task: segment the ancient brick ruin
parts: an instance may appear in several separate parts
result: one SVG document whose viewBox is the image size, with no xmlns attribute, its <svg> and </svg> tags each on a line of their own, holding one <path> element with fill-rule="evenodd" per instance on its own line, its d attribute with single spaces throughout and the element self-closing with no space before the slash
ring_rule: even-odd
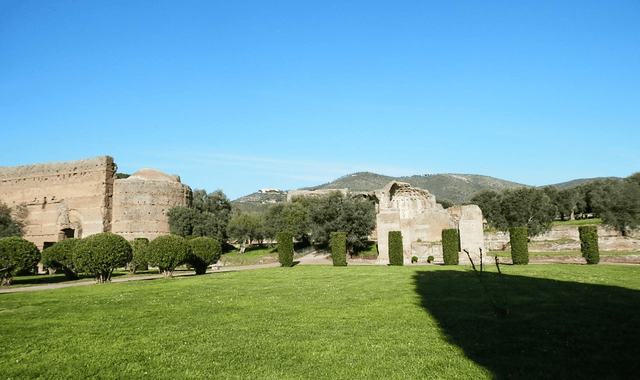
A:
<svg viewBox="0 0 640 380">
<path fill-rule="evenodd" d="M 0 167 L 0 199 L 11 207 L 25 203 L 28 210 L 27 227 L 24 237 L 33 242 L 41 249 L 68 237 L 80 238 L 102 232 L 114 232 L 130 240 L 139 237 L 153 238 L 170 233 L 166 213 L 171 206 L 188 206 L 191 196 L 191 189 L 180 182 L 179 176 L 171 176 L 152 169 L 144 169 L 125 179 L 115 179 L 116 166 L 112 157 L 105 156 L 82 160 L 11 167 Z"/>
<path fill-rule="evenodd" d="M 440 205 L 436 203 L 436 198 L 426 190 L 415 188 L 406 183 L 393 181 L 381 189 L 373 192 L 377 205 L 377 226 L 379 262 L 384 263 L 389 261 L 388 240 L 388 231 L 402 231 L 404 255 L 407 262 L 413 256 L 417 256 L 420 261 L 425 261 L 430 256 L 434 256 L 436 262 L 442 262 L 442 253 L 441 236 L 442 230 L 454 228 L 459 230 L 461 249 L 469 252 L 474 261 L 479 262 L 480 248 L 485 252 L 483 235 L 482 212 L 477 205 L 455 206 L 445 209 Z M 466 254 L 461 254 L 460 262 L 468 261 Z"/>
<path fill-rule="evenodd" d="M 377 218 L 376 228 L 371 235 L 378 238 L 378 263 L 385 264 L 389 262 L 388 241 L 388 231 L 402 231 L 405 262 L 410 262 L 412 256 L 417 256 L 420 262 L 426 262 L 429 256 L 434 256 L 435 262 L 442 262 L 443 258 L 441 239 L 442 230 L 451 228 L 458 229 L 460 234 L 461 248 L 469 252 L 474 262 L 479 263 L 480 248 L 485 253 L 483 233 L 483 217 L 480 209 L 477 205 L 454 206 L 445 210 L 441 205 L 436 203 L 436 197 L 425 190 L 417 188 L 412 188 L 410 184 L 393 181 L 381 189 L 370 192 L 349 192 L 374 200 L 376 204 Z M 313 191 L 290 191 L 287 196 L 287 202 L 298 196 L 325 196 L 334 191 L 339 191 L 346 195 L 349 189 L 325 189 Z M 466 253 L 460 253 L 460 262 L 469 262 Z"/>
</svg>

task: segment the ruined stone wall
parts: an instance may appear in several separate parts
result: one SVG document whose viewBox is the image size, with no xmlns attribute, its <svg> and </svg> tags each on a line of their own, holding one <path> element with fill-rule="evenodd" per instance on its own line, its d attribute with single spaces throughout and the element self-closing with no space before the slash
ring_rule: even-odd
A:
<svg viewBox="0 0 640 380">
<path fill-rule="evenodd" d="M 95 158 L 64 162 L 37 164 L 13 167 L 0 167 L 0 199 L 12 208 L 24 202 L 28 208 L 27 229 L 24 237 L 33 242 L 41 249 L 48 243 L 53 243 L 66 237 L 85 237 L 99 232 L 111 231 L 111 200 L 113 193 L 115 166 L 112 157 L 104 156 Z"/>
<path fill-rule="evenodd" d="M 114 190 L 113 221 L 113 232 L 122 236 L 129 240 L 136 238 L 147 238 L 151 240 L 159 236 L 170 234 L 167 212 L 170 208 L 178 206 L 188 207 L 191 197 L 191 188 L 181 183 L 179 177 L 168 175 L 152 169 L 142 169 L 128 178 L 116 180 Z"/>
<path fill-rule="evenodd" d="M 460 230 L 461 248 L 469 251 L 473 259 L 479 258 L 479 249 L 484 250 L 484 244 L 482 224 L 482 214 L 478 206 L 456 206 L 445 210 L 428 191 L 412 187 L 408 184 L 393 181 L 382 189 L 375 191 L 379 211 L 377 217 L 379 263 L 388 262 L 388 231 L 401 231 L 403 238 L 403 245 L 405 261 L 409 262 L 412 256 L 418 256 L 419 261 L 425 261 L 432 254 L 438 263 L 442 261 L 441 235 L 443 229 L 455 228 Z M 461 254 L 460 258 L 461 262 L 468 261 L 466 254 Z"/>
<path fill-rule="evenodd" d="M 534 252 L 555 252 L 580 251 L 580 244 L 578 226 L 554 226 L 549 232 L 530 238 L 529 251 Z M 600 251 L 640 251 L 640 230 L 627 236 L 622 236 L 621 232 L 616 229 L 598 226 L 598 243 Z M 486 247 L 492 251 L 510 251 L 510 237 L 508 232 L 496 231 L 483 234 Z"/>
</svg>

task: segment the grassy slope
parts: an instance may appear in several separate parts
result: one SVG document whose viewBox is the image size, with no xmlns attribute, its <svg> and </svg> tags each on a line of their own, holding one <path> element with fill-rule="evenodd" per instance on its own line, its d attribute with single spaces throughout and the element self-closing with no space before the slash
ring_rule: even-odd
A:
<svg viewBox="0 0 640 380">
<path fill-rule="evenodd" d="M 261 261 L 265 263 L 270 262 L 277 262 L 278 257 L 277 248 L 248 247 L 244 254 L 240 255 L 238 249 L 233 250 L 221 256 L 220 263 L 229 266 L 235 266 L 259 264 Z"/>
<path fill-rule="evenodd" d="M 553 373 L 580 379 L 606 371 L 613 378 L 622 378 L 638 370 L 637 358 L 640 341 L 640 277 L 636 266 L 505 266 L 508 306 L 514 317 L 507 319 L 494 318 L 492 309 L 474 274 L 465 267 L 309 267 L 279 268 L 130 283 L 87 286 L 0 296 L 0 366 L 4 378 L 199 378 L 276 379 L 337 378 L 458 379 L 504 377 L 554 378 Z M 500 289 L 495 273 L 484 274 L 490 290 Z"/>
</svg>

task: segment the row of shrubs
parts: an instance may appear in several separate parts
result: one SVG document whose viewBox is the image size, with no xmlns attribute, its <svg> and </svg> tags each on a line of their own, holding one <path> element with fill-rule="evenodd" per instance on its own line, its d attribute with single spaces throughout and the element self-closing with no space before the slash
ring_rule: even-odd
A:
<svg viewBox="0 0 640 380">
<path fill-rule="evenodd" d="M 526 227 L 514 227 L 509 230 L 510 234 L 511 251 L 513 264 L 520 265 L 525 265 L 529 263 L 528 242 L 528 232 Z M 600 259 L 599 255 L 597 226 L 580 226 L 579 233 L 581 244 L 581 251 L 588 264 L 598 264 Z M 442 234 L 443 260 L 445 265 L 459 265 L 459 253 L 461 249 L 459 233 L 458 229 L 443 229 Z M 402 235 L 400 231 L 389 231 L 389 260 L 391 265 L 403 265 L 403 252 Z"/>
<path fill-rule="evenodd" d="M 579 236 L 581 244 L 581 252 L 587 263 L 588 264 L 598 264 L 600 260 L 600 256 L 599 252 L 597 226 L 579 226 Z M 526 227 L 514 227 L 509 230 L 510 234 L 510 239 L 512 258 L 513 264 L 521 265 L 525 265 L 529 263 L 528 243 L 528 232 Z"/>
<path fill-rule="evenodd" d="M 113 270 L 128 265 L 132 271 L 149 265 L 158 267 L 165 277 L 170 277 L 177 266 L 186 264 L 195 270 L 196 274 L 204 274 L 208 266 L 217 262 L 221 256 L 222 248 L 216 239 L 204 237 L 194 237 L 184 238 L 174 234 L 159 237 L 150 242 L 145 238 L 137 238 L 131 243 L 119 235 L 105 232 L 82 239 L 65 239 L 43 250 L 42 255 L 34 244 L 20 237 L 9 237 L 0 239 L 0 275 L 2 285 L 9 285 L 14 274 L 35 267 L 40 261 L 44 267 L 62 271 L 68 279 L 77 279 L 79 273 L 93 273 L 98 282 L 110 281 Z M 514 264 L 523 265 L 529 263 L 528 244 L 528 235 L 526 227 L 515 227 L 510 229 L 512 260 Z M 597 226 L 580 226 L 579 231 L 582 253 L 588 264 L 597 264 L 599 260 Z M 457 229 L 444 229 L 442 233 L 443 257 L 445 265 L 459 265 L 460 237 Z M 279 232 L 277 236 L 279 261 L 282 266 L 288 267 L 293 266 L 293 235 L 287 232 Z M 334 266 L 346 266 L 346 233 L 334 231 L 331 235 L 332 256 Z M 401 231 L 389 231 L 389 260 L 391 265 L 402 266 L 404 261 L 402 235 Z"/>
<path fill-rule="evenodd" d="M 205 273 L 208 266 L 217 262 L 222 254 L 221 244 L 215 239 L 204 237 L 183 238 L 177 235 L 169 235 L 158 237 L 150 242 L 145 238 L 138 238 L 131 242 L 116 234 L 106 232 L 89 236 L 83 239 L 70 238 L 58 242 L 40 252 L 33 242 L 17 237 L 0 238 L 0 274 L 2 278 L 2 285 L 9 285 L 13 276 L 23 271 L 32 269 L 40 262 L 44 267 L 63 272 L 68 279 L 77 279 L 80 273 L 93 273 L 98 282 L 110 281 L 114 270 L 128 265 L 132 272 L 150 265 L 158 267 L 165 277 L 171 276 L 176 267 L 185 264 L 194 269 L 197 275 Z"/>
</svg>

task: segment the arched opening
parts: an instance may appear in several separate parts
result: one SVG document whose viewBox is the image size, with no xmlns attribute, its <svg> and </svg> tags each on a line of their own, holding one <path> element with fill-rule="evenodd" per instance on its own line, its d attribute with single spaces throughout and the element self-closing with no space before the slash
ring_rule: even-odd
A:
<svg viewBox="0 0 640 380">
<path fill-rule="evenodd" d="M 74 238 L 75 230 L 72 228 L 64 228 L 59 231 L 58 238 L 59 241 L 62 240 L 70 238 Z"/>
</svg>

